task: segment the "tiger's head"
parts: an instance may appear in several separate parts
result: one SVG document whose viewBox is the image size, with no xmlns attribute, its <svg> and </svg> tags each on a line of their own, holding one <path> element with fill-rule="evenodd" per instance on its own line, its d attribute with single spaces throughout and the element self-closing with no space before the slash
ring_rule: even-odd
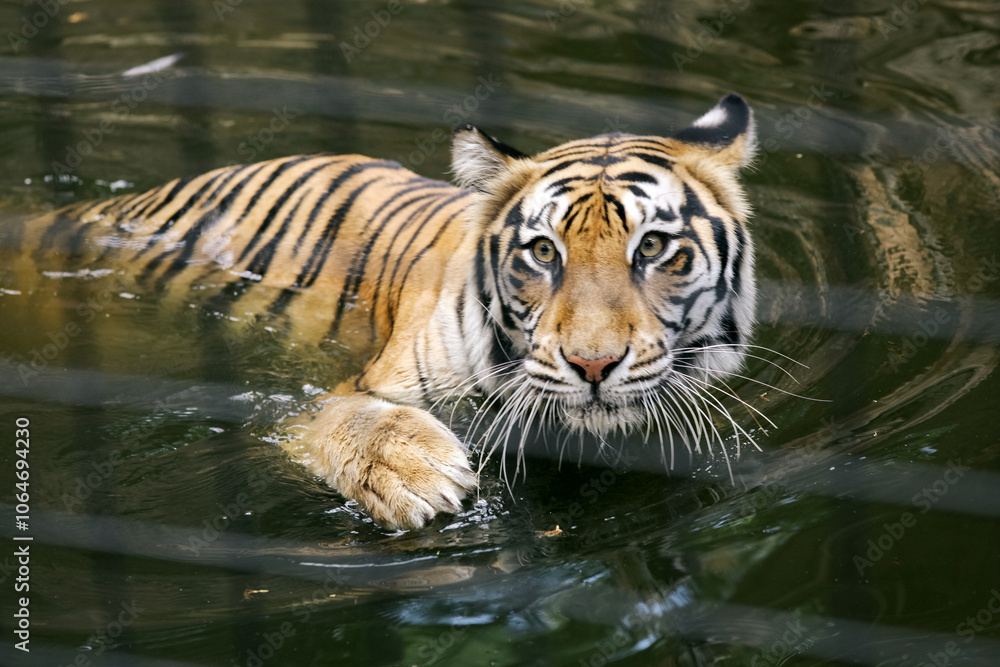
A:
<svg viewBox="0 0 1000 667">
<path fill-rule="evenodd" d="M 481 235 L 474 269 L 479 301 L 489 310 L 493 336 L 504 339 L 506 355 L 517 361 L 514 381 L 498 374 L 489 388 L 517 394 L 516 409 L 562 419 L 567 425 L 601 434 L 617 428 L 624 430 L 662 415 L 670 423 L 679 423 L 685 393 L 701 393 L 710 380 L 733 373 L 741 365 L 754 320 L 755 292 L 753 245 L 746 226 L 749 210 L 737 174 L 752 158 L 756 145 L 753 115 L 743 98 L 730 94 L 689 127 L 670 138 L 613 134 L 569 142 L 534 156 L 523 155 L 469 125 L 457 128 L 453 146 L 453 170 L 461 184 L 479 191 L 471 222 L 480 225 Z"/>
</svg>

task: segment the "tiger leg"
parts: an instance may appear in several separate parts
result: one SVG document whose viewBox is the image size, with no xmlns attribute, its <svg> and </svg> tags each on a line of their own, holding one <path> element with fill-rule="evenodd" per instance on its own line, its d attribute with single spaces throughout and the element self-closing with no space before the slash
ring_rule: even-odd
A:
<svg viewBox="0 0 1000 667">
<path fill-rule="evenodd" d="M 308 467 L 342 495 L 357 500 L 379 525 L 391 529 L 407 529 L 423 527 L 437 512 L 458 512 L 465 495 L 477 485 L 477 479 L 469 465 L 466 448 L 446 426 L 424 409 L 395 404 L 370 395 L 357 394 L 333 399 L 314 419 L 305 435 L 309 452 Z"/>
</svg>

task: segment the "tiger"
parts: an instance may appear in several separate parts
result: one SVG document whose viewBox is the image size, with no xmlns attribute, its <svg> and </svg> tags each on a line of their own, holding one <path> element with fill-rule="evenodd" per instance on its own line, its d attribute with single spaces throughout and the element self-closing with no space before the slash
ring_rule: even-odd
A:
<svg viewBox="0 0 1000 667">
<path fill-rule="evenodd" d="M 606 435 L 647 425 L 682 431 L 685 396 L 741 368 L 755 320 L 754 248 L 748 226 L 750 210 L 739 176 L 752 161 L 757 145 L 754 115 L 744 98 L 730 93 L 692 124 L 669 137 L 611 133 L 568 142 L 530 156 L 470 124 L 454 128 L 451 155 L 455 185 L 421 176 L 395 162 L 356 155 L 313 154 L 225 167 L 138 193 L 73 204 L 25 223 L 19 237 L 36 262 L 56 254 L 65 266 L 114 266 L 124 279 L 152 288 L 163 300 L 202 301 L 232 317 L 279 314 L 290 338 L 317 346 L 333 338 L 364 360 L 363 370 L 333 388 L 317 409 L 302 417 L 302 462 L 341 496 L 354 501 L 379 525 L 389 530 L 419 530 L 440 513 L 457 513 L 480 481 L 470 462 L 470 447 L 430 409 L 439 401 L 470 389 L 510 417 L 530 413 L 559 424 L 565 431 Z"/>
</svg>

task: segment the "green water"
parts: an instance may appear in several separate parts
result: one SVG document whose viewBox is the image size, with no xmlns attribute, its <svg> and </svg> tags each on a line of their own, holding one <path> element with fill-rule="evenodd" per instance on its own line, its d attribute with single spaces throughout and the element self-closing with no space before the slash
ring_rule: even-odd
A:
<svg viewBox="0 0 1000 667">
<path fill-rule="evenodd" d="M 6 3 L 0 11 L 0 253 L 17 245 L 4 223 L 72 201 L 134 191 L 222 165 L 320 150 L 396 159 L 427 176 L 446 177 L 449 126 L 469 120 L 527 152 L 599 132 L 671 133 L 732 91 L 745 95 L 757 113 L 762 151 L 747 180 L 761 285 L 757 344 L 767 348 L 731 389 L 777 427 L 730 401 L 729 408 L 760 445 L 734 462 L 732 483 L 723 457 L 680 453 L 672 475 L 660 464 L 658 446 L 626 443 L 624 462 L 561 463 L 541 447 L 510 492 L 500 480 L 499 462 L 485 470 L 481 495 L 423 530 L 390 536 L 280 453 L 276 423 L 333 381 L 351 361 L 348 351 L 289 348 L 261 322 L 234 335 L 208 312 L 165 310 L 153 295 L 122 289 L 111 276 L 26 275 L 7 259 L 0 266 L 0 503 L 0 663 L 7 665 L 604 665 L 1000 665 L 1000 430 L 997 425 L 1000 298 L 1000 2 L 846 1 L 532 2 L 216 2 Z M 19 596 L 15 536 L 30 535 L 30 654 L 15 649 Z M 18 418 L 30 423 L 30 526 L 21 532 L 15 524 Z M 121 76 L 128 69 L 182 51 L 186 57 L 156 75 Z"/>
</svg>

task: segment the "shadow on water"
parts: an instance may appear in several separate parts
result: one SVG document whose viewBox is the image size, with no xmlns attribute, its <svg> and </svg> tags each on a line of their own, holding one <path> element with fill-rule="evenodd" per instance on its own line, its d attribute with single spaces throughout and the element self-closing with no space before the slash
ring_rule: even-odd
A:
<svg viewBox="0 0 1000 667">
<path fill-rule="evenodd" d="M 69 201 L 137 190 L 221 165 L 317 151 L 354 152 L 395 159 L 429 177 L 446 174 L 448 126 L 469 120 L 527 151 L 605 131 L 671 133 L 731 89 L 746 95 L 758 116 L 761 151 L 748 182 L 761 288 L 756 358 L 718 397 L 761 450 L 755 448 L 719 418 L 726 451 L 702 441 L 699 454 L 639 433 L 607 450 L 526 439 L 528 475 L 505 486 L 517 458 L 490 460 L 478 496 L 422 531 L 389 535 L 280 453 L 281 423 L 358 363 L 334 342 L 321 351 L 287 344 L 265 320 L 236 328 L 207 312 L 164 309 L 151 294 L 124 290 L 102 273 L 26 275 L 5 259 L 0 265 L 0 408 L 8 442 L 18 416 L 31 420 L 31 654 L 16 650 L 12 615 L 3 615 L 2 664 L 213 665 L 635 665 L 995 664 L 1000 662 L 1000 440 L 995 413 L 1000 336 L 998 50 L 997 2 L 743 2 L 289 3 L 279 6 L 220 0 L 212 3 L 7 4 L 0 14 L 10 32 L 0 52 L 0 248 L 8 257 L 19 219 Z M 0 553 L 3 598 L 13 600 L 16 566 L 13 546 Z M 123 76 L 130 69 L 172 54 L 184 56 L 162 70 Z M 13 473 L 2 504 L 14 515 Z M 14 471 L 14 453 L 5 447 L 3 471 Z"/>
</svg>

